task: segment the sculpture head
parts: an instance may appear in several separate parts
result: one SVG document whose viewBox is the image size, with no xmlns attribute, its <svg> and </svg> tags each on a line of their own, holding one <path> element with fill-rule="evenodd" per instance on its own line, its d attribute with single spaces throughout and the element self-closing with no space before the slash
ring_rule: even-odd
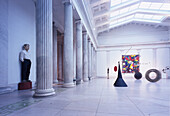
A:
<svg viewBox="0 0 170 116">
<path fill-rule="evenodd" d="M 23 50 L 24 48 L 27 52 L 29 50 L 29 46 L 31 45 L 28 44 L 24 44 L 23 46 Z"/>
</svg>

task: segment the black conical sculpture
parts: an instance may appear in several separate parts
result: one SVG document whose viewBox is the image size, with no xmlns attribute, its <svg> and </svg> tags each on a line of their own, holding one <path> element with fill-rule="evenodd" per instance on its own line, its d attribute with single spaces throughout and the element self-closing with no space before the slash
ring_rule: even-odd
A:
<svg viewBox="0 0 170 116">
<path fill-rule="evenodd" d="M 118 62 L 119 67 L 118 68 L 118 76 L 114 84 L 112 84 L 116 87 L 127 87 L 127 85 L 123 79 L 122 76 L 120 67 L 120 63 Z"/>
</svg>

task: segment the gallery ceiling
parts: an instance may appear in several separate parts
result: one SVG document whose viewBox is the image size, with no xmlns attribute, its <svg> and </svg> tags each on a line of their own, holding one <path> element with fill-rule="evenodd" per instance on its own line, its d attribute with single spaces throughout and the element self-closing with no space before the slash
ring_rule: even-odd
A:
<svg viewBox="0 0 170 116">
<path fill-rule="evenodd" d="M 117 27 L 125 25 L 129 23 L 135 23 L 135 22 L 143 24 L 148 24 L 156 27 L 161 26 L 170 26 L 170 0 L 86 0 L 87 4 L 86 6 L 88 10 L 90 19 L 92 19 L 93 29 L 94 32 L 95 30 L 96 35 L 108 31 Z"/>
</svg>

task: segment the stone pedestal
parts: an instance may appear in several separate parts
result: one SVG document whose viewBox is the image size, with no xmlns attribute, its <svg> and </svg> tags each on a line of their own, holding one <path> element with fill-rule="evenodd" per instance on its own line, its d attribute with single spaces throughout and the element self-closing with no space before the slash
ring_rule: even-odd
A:
<svg viewBox="0 0 170 116">
<path fill-rule="evenodd" d="M 26 82 L 20 82 L 18 85 L 18 90 L 21 90 L 32 89 L 32 82 L 30 81 Z"/>
</svg>

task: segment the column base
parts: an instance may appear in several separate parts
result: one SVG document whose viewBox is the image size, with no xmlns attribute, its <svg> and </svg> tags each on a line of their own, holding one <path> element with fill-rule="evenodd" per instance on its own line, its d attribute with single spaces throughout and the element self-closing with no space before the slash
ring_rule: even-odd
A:
<svg viewBox="0 0 170 116">
<path fill-rule="evenodd" d="M 35 92 L 33 96 L 36 97 L 41 97 L 50 96 L 55 94 L 55 92 L 53 88 L 49 89 L 39 90 L 35 90 Z"/>
<path fill-rule="evenodd" d="M 84 78 L 83 80 L 84 82 L 88 82 L 90 80 L 88 78 Z"/>
<path fill-rule="evenodd" d="M 71 83 L 64 83 L 63 86 L 64 88 L 68 88 L 75 87 L 75 85 L 72 81 Z"/>
<path fill-rule="evenodd" d="M 58 83 L 58 80 L 54 80 L 53 83 Z"/>
<path fill-rule="evenodd" d="M 92 80 L 96 77 L 92 76 L 91 79 Z"/>
<path fill-rule="evenodd" d="M 62 81 L 58 81 L 58 85 L 63 85 L 65 83 Z"/>
<path fill-rule="evenodd" d="M 83 82 L 83 80 L 78 80 L 80 81 L 76 81 L 76 84 L 82 84 Z"/>
</svg>

